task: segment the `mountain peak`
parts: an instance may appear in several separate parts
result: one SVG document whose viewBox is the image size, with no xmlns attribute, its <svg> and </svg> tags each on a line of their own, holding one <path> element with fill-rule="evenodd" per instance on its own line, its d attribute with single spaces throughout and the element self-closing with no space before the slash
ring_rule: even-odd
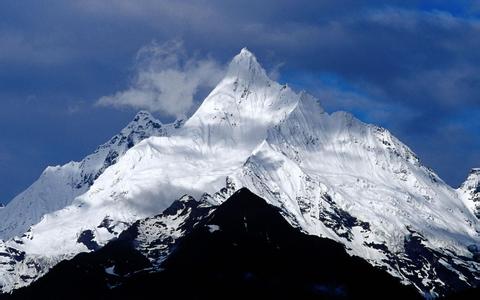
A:
<svg viewBox="0 0 480 300">
<path fill-rule="evenodd" d="M 239 54 L 236 55 L 232 60 L 229 65 L 227 73 L 227 77 L 234 77 L 238 79 L 245 79 L 250 81 L 261 78 L 269 80 L 266 72 L 257 60 L 256 56 L 246 48 L 242 48 Z"/>
<path fill-rule="evenodd" d="M 470 171 L 468 176 L 464 183 L 462 184 L 461 189 L 467 190 L 475 188 L 478 188 L 480 191 L 480 168 L 472 168 Z"/>
<path fill-rule="evenodd" d="M 135 124 L 135 126 L 143 126 L 150 123 L 153 123 L 161 125 L 163 124 L 158 120 L 149 112 L 145 110 L 142 110 L 138 112 L 133 119 L 129 124 L 127 127 L 131 127 L 129 126 Z"/>
<path fill-rule="evenodd" d="M 471 175 L 475 175 L 480 176 L 480 168 L 472 168 L 470 172 Z"/>
<path fill-rule="evenodd" d="M 152 116 L 150 112 L 142 110 L 137 113 L 133 119 L 121 132 L 121 134 L 126 136 L 131 134 L 133 132 L 143 131 L 153 129 L 159 129 L 164 125 L 158 120 Z"/>
<path fill-rule="evenodd" d="M 471 209 L 475 216 L 480 219 L 480 168 L 472 168 L 469 173 L 468 177 L 462 184 L 458 190 L 462 196 L 466 198 L 467 204 Z"/>
<path fill-rule="evenodd" d="M 248 55 L 252 55 L 254 54 L 250 51 L 249 51 L 247 47 L 243 47 L 240 52 L 241 53 L 243 53 Z"/>
<path fill-rule="evenodd" d="M 197 110 L 185 124 L 185 128 L 195 128 L 195 137 L 205 140 L 210 147 L 215 144 L 222 145 L 234 145 L 241 148 L 240 144 L 248 148 L 264 139 L 268 128 L 276 124 L 286 117 L 295 107 L 299 100 L 299 96 L 291 89 L 269 79 L 266 73 L 257 60 L 254 54 L 245 48 L 244 48 L 231 60 L 226 76 L 213 90 L 206 98 Z"/>
<path fill-rule="evenodd" d="M 133 120 L 135 122 L 137 122 L 141 120 L 150 119 L 155 119 L 151 114 L 151 113 L 145 110 L 140 110 L 135 116 Z"/>
<path fill-rule="evenodd" d="M 240 50 L 240 52 L 232 59 L 235 60 L 241 60 L 239 59 L 248 60 L 252 60 L 252 59 L 256 61 L 256 57 L 254 53 L 253 53 L 245 47 Z"/>
</svg>

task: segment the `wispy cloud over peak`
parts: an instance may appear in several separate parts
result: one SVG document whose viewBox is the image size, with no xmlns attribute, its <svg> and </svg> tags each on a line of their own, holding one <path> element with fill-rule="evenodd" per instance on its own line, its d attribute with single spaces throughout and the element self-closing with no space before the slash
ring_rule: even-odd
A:
<svg viewBox="0 0 480 300">
<path fill-rule="evenodd" d="M 174 40 L 161 44 L 154 42 L 141 48 L 136 56 L 134 76 L 128 88 L 108 96 L 102 97 L 97 101 L 97 105 L 119 107 L 132 107 L 136 109 L 146 109 L 150 111 L 172 116 L 179 116 L 185 114 L 192 108 L 197 92 L 202 88 L 210 88 L 216 85 L 225 72 L 225 67 L 217 61 L 210 58 L 199 58 L 195 55 L 189 56 L 181 41 Z"/>
</svg>

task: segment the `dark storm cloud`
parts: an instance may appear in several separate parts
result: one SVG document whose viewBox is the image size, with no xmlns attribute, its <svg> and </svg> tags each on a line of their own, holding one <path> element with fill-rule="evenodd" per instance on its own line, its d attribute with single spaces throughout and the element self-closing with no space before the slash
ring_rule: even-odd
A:
<svg viewBox="0 0 480 300">
<path fill-rule="evenodd" d="M 44 166 L 82 157 L 129 121 L 132 111 L 119 111 L 93 106 L 99 98 L 128 89 L 136 72 L 134 59 L 137 51 L 154 40 L 160 43 L 181 39 L 188 54 L 223 65 L 244 46 L 255 52 L 263 64 L 283 81 L 290 82 L 295 88 L 307 90 L 317 95 L 329 110 L 342 109 L 352 111 L 363 120 L 380 124 L 390 129 L 417 152 L 421 158 L 451 184 L 457 185 L 471 167 L 480 165 L 479 125 L 480 93 L 480 43 L 479 5 L 472 1 L 338 1 L 163 1 L 153 0 L 17 1 L 5 0 L 0 6 L 0 126 L 7 129 L 5 142 L 14 153 L 29 143 L 36 151 L 22 156 L 9 154 L 9 159 L 0 170 L 0 178 L 8 178 L 9 170 L 19 165 L 25 170 L 19 178 L 20 184 L 1 185 L 0 190 L 11 196 L 32 181 Z M 169 121 L 166 115 L 160 116 L 164 120 Z"/>
</svg>

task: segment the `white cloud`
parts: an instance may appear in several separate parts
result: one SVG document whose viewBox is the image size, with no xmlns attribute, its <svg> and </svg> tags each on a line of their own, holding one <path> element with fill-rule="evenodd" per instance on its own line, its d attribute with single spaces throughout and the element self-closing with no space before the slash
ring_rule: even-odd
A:
<svg viewBox="0 0 480 300">
<path fill-rule="evenodd" d="M 211 58 L 200 59 L 195 56 L 189 57 L 180 41 L 170 41 L 160 45 L 156 41 L 140 49 L 137 53 L 134 78 L 127 89 L 108 96 L 101 97 L 97 102 L 98 105 L 104 106 L 123 107 L 127 106 L 137 109 L 146 109 L 152 112 L 159 112 L 167 115 L 178 116 L 186 113 L 192 108 L 197 91 L 201 88 L 209 88 L 215 86 L 224 74 L 224 67 Z"/>
</svg>

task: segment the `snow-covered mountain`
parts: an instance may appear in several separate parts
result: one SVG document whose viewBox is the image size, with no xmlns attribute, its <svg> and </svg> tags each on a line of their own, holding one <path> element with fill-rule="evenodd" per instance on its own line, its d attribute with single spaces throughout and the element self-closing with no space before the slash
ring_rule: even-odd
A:
<svg viewBox="0 0 480 300">
<path fill-rule="evenodd" d="M 121 132 L 113 137 L 107 142 L 96 149 L 94 153 L 86 157 L 80 162 L 70 162 L 62 166 L 47 167 L 38 180 L 23 192 L 10 201 L 6 207 L 0 211 L 0 239 L 8 239 L 18 235 L 22 235 L 31 225 L 38 223 L 44 215 L 68 206 L 74 198 L 86 192 L 98 177 L 110 166 L 116 163 L 125 152 L 140 141 L 151 136 L 163 136 L 168 135 L 177 127 L 181 126 L 181 121 L 174 124 L 163 125 L 148 112 L 140 111 L 135 117 Z"/>
<path fill-rule="evenodd" d="M 1 246 L 0 279 L 4 291 L 27 284 L 45 272 L 58 261 L 100 247 L 116 237 L 133 222 L 159 213 L 185 194 L 214 205 L 222 203 L 234 190 L 245 187 L 280 209 L 285 218 L 293 225 L 307 233 L 332 239 L 345 245 L 349 253 L 363 258 L 375 266 L 379 266 L 427 295 L 440 295 L 452 290 L 478 285 L 480 276 L 480 223 L 459 192 L 447 185 L 434 173 L 423 165 L 413 152 L 385 129 L 361 122 L 346 112 L 326 113 L 315 98 L 305 93 L 295 93 L 290 87 L 271 81 L 252 53 L 244 48 L 232 61 L 225 77 L 181 128 L 168 135 L 150 137 L 136 144 L 98 177 L 86 192 L 63 209 L 46 215 L 21 238 L 7 241 Z"/>
<path fill-rule="evenodd" d="M 458 191 L 468 207 L 469 207 L 476 216 L 476 217 L 480 219 L 480 168 L 473 168 L 470 172 L 466 180 L 462 184 L 459 188 Z"/>
</svg>

